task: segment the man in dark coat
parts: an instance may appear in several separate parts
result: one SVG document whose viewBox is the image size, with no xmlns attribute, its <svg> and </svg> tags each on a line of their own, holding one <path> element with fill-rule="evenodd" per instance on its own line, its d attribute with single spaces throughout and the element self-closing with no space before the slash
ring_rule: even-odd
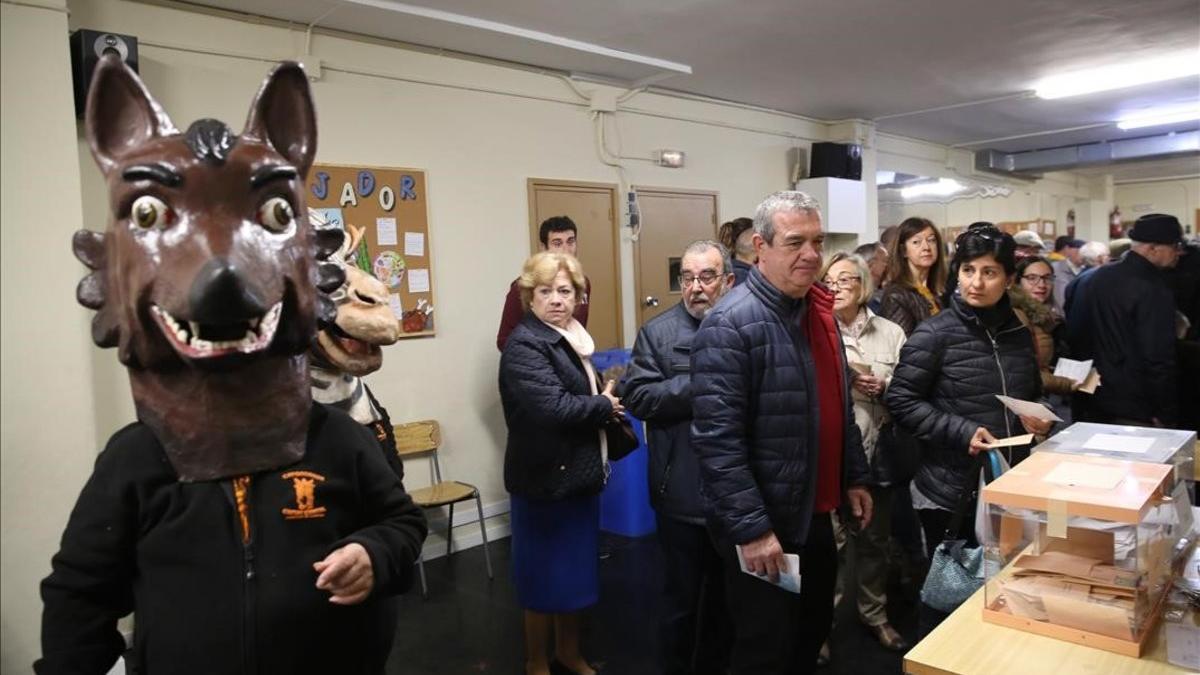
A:
<svg viewBox="0 0 1200 675">
<path fill-rule="evenodd" d="M 830 515 L 846 498 L 855 522 L 867 524 L 871 514 L 867 464 L 851 408 L 848 367 L 832 311 L 832 293 L 815 282 L 821 268 L 823 235 L 817 202 L 802 192 L 778 192 L 759 205 L 754 222 L 758 266 L 704 320 L 694 340 L 691 357 L 693 408 L 691 442 L 699 460 L 706 519 L 725 563 L 727 591 L 736 634 L 731 666 L 734 673 L 790 673 L 811 671 L 832 623 L 836 557 Z M 798 595 L 768 583 L 788 568 L 785 554 L 799 554 L 803 579 Z M 741 574 L 738 554 L 751 574 Z"/>
<path fill-rule="evenodd" d="M 666 569 L 660 640 L 662 655 L 660 672 L 669 675 L 693 673 L 724 673 L 732 632 L 723 595 L 722 561 L 706 530 L 700 492 L 699 466 L 689 440 L 692 411 L 689 358 L 695 334 L 701 321 L 734 284 L 729 252 L 722 244 L 708 240 L 691 243 L 683 252 L 679 282 L 683 301 L 643 325 L 636 339 L 631 360 L 619 390 L 626 409 L 646 422 L 650 458 L 649 479 L 650 500 L 656 510 L 658 538 L 663 549 Z"/>
<path fill-rule="evenodd" d="M 1067 336 L 1074 359 L 1093 360 L 1102 382 L 1093 395 L 1077 392 L 1072 398 L 1074 419 L 1079 421 L 1164 426 L 1176 425 L 1178 417 L 1175 339 L 1175 302 L 1163 271 L 1175 266 L 1180 254 L 1182 228 L 1176 217 L 1160 214 L 1149 214 L 1138 219 L 1131 230 L 1132 247 L 1119 262 L 1099 268 L 1078 280 L 1067 307 Z"/>
</svg>

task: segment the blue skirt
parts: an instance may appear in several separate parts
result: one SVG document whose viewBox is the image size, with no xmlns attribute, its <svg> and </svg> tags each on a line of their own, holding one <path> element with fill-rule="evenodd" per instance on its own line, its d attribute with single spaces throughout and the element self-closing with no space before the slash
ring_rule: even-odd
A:
<svg viewBox="0 0 1200 675">
<path fill-rule="evenodd" d="M 580 610 L 597 603 L 599 594 L 598 564 L 599 552 L 599 495 L 593 495 L 570 498 L 558 501 L 537 501 L 510 494 L 512 539 L 512 575 L 518 602 L 525 609 L 541 613 L 568 613 Z"/>
</svg>

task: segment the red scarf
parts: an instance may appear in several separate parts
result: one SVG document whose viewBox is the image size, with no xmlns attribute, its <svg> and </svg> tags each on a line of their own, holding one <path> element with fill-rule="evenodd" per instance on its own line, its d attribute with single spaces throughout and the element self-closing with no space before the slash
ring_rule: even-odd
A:
<svg viewBox="0 0 1200 675">
<path fill-rule="evenodd" d="M 812 353 L 815 365 L 819 416 L 817 472 L 817 489 L 815 501 L 815 513 L 828 513 L 840 506 L 842 494 L 841 476 L 845 426 L 844 371 L 842 345 L 833 314 L 833 295 L 819 285 L 813 285 L 807 295 L 809 306 L 801 325 Z"/>
</svg>

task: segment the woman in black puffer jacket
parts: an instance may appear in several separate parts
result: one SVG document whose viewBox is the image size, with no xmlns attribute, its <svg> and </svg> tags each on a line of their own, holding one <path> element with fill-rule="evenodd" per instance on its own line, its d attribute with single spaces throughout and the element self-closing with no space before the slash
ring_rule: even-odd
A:
<svg viewBox="0 0 1200 675">
<path fill-rule="evenodd" d="M 977 473 L 973 472 L 974 456 L 996 439 L 1027 433 L 1045 435 L 1051 423 L 1010 414 L 996 397 L 998 393 L 1025 400 L 1037 400 L 1041 393 L 1041 381 L 1030 332 L 1012 310 L 1006 291 L 1015 278 L 1015 244 L 1011 236 L 990 226 L 975 227 L 959 236 L 950 272 L 958 285 L 945 310 L 918 325 L 904 346 L 885 401 L 895 421 L 923 442 L 923 456 L 911 487 L 913 503 L 926 536 L 926 548 L 931 560 L 934 548 L 941 542 L 962 490 L 976 491 Z M 974 507 L 973 503 L 957 536 L 974 542 Z M 1028 455 L 1028 447 L 1005 452 L 1012 464 Z"/>
</svg>

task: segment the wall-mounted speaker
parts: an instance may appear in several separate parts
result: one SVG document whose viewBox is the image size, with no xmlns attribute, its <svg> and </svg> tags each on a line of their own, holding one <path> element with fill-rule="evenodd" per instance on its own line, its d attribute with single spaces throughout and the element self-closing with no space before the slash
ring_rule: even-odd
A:
<svg viewBox="0 0 1200 675">
<path fill-rule="evenodd" d="M 69 41 L 71 56 L 75 108 L 76 116 L 81 118 L 84 114 L 88 90 L 96 67 L 101 57 L 108 53 L 118 54 L 121 58 L 134 72 L 138 72 L 138 40 L 133 36 L 102 32 L 86 29 L 80 29 L 70 34 Z"/>
<path fill-rule="evenodd" d="M 856 180 L 861 180 L 862 166 L 862 149 L 860 145 L 828 142 L 812 143 L 810 155 L 811 159 L 810 178 L 829 177 Z"/>
</svg>

